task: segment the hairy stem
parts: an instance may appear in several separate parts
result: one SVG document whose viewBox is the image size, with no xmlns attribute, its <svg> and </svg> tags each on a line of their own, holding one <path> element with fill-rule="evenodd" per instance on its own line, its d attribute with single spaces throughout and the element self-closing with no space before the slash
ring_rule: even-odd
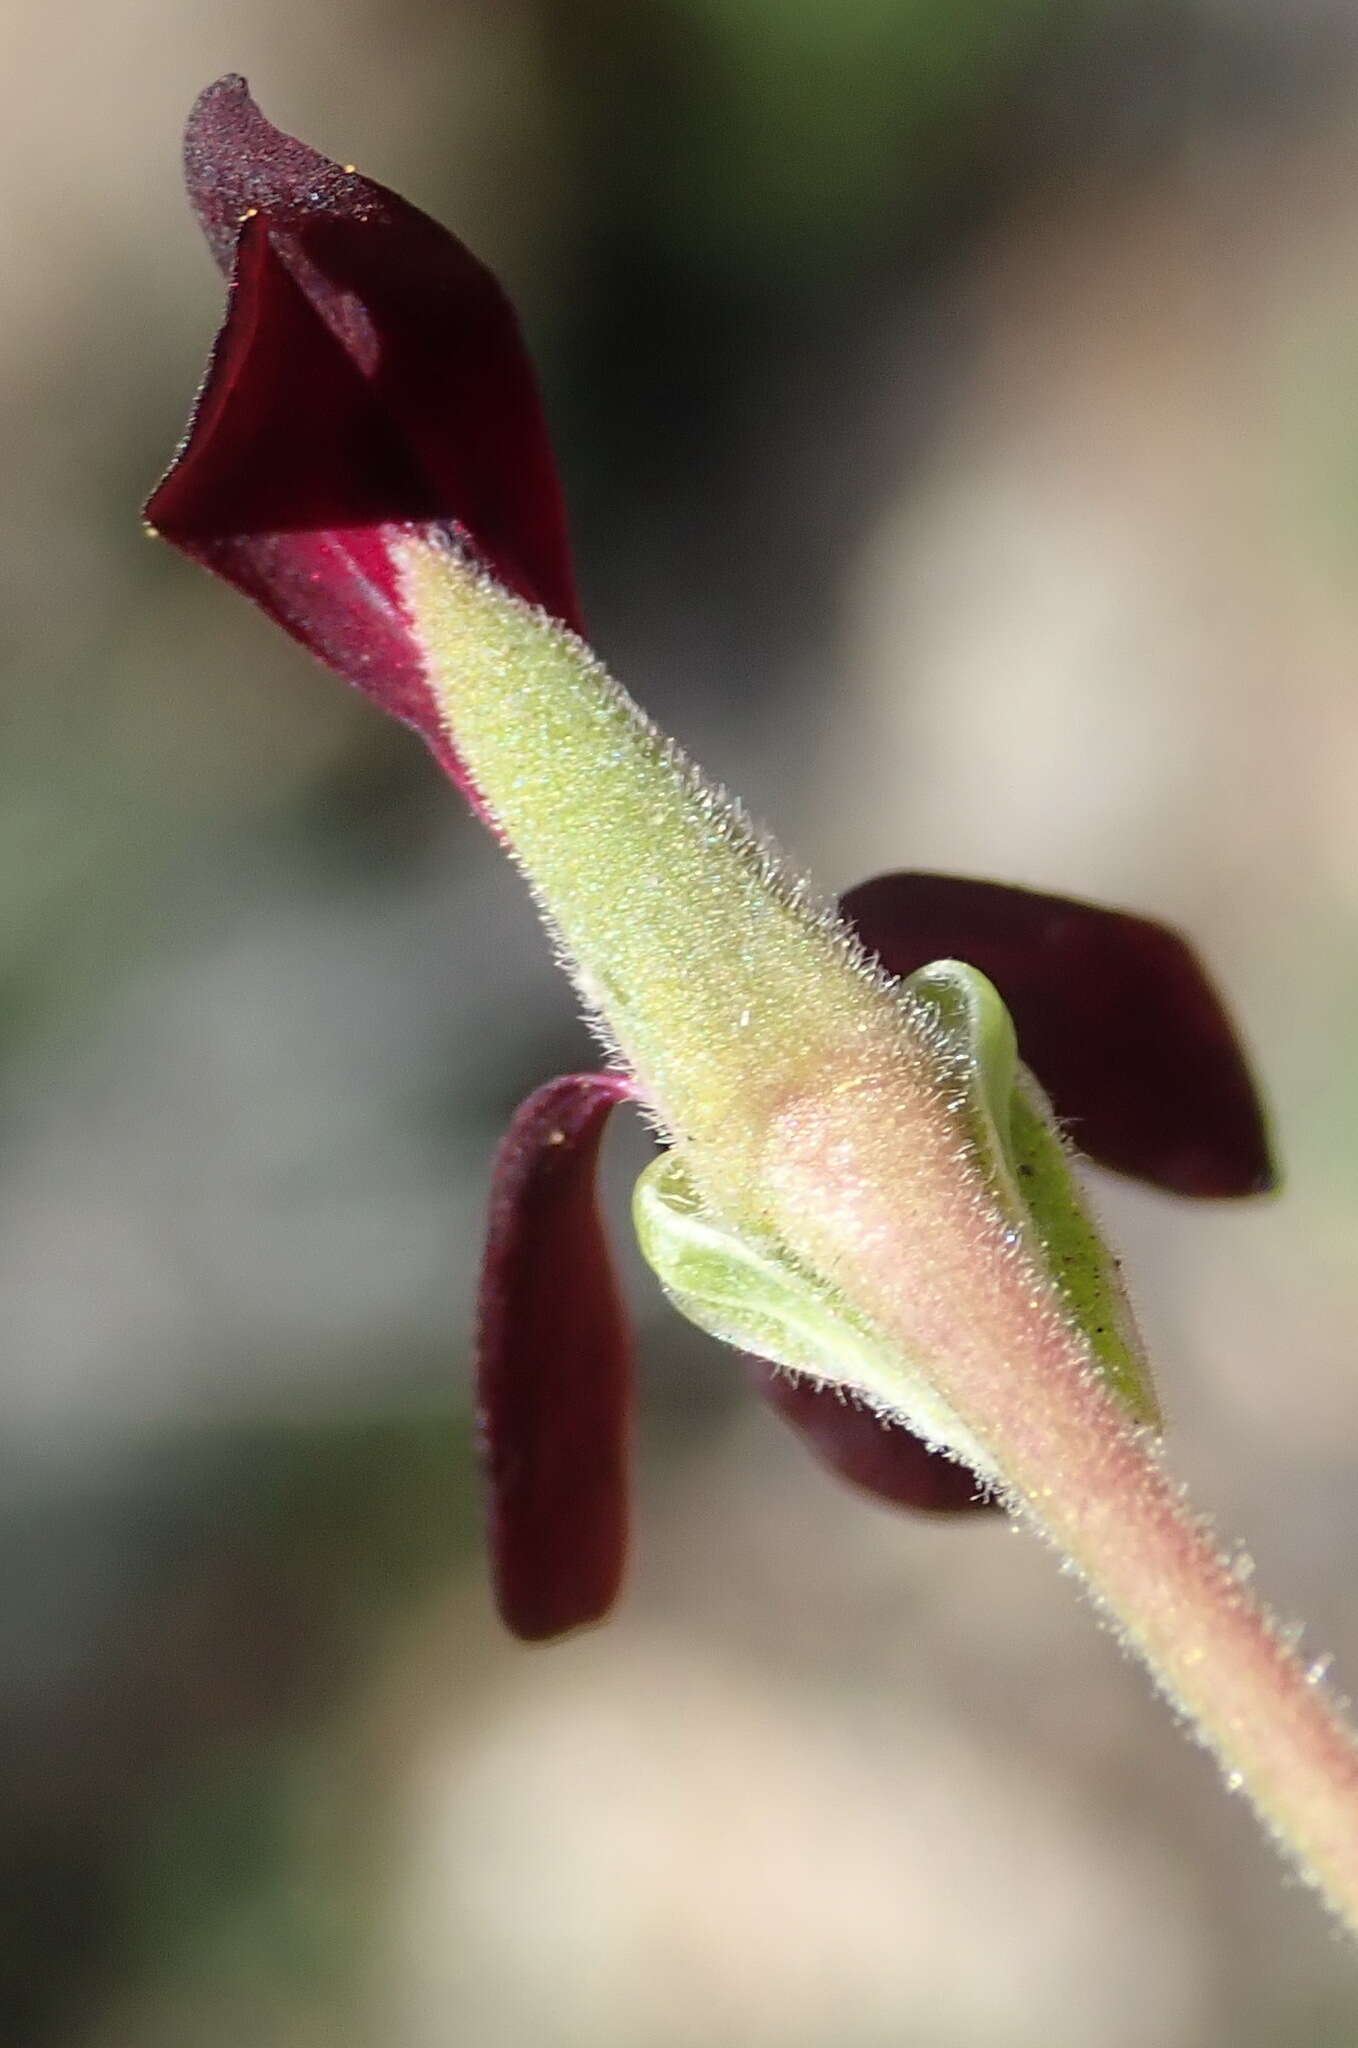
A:
<svg viewBox="0 0 1358 2048">
<path fill-rule="evenodd" d="M 527 875 L 583 994 L 672 1139 L 700 1206 L 765 1257 L 791 1263 L 886 1346 L 887 1372 L 865 1390 L 887 1403 L 917 1377 L 985 1456 L 1015 1506 L 1074 1563 L 1098 1601 L 1289 1853 L 1358 1933 L 1358 1746 L 1331 1695 L 1311 1678 L 1161 1470 L 1150 1437 L 1098 1367 L 1115 1288 L 1084 1295 L 1089 1327 L 1081 1328 L 1060 1271 L 1077 1253 L 1069 1236 L 1043 1248 L 996 1191 L 994 1167 L 978 1149 L 971 1074 L 930 1006 L 866 967 L 844 926 L 818 912 L 733 805 L 666 743 L 578 640 L 494 585 L 455 553 L 416 537 L 401 552 L 403 593 L 428 654 L 428 675 L 450 738 Z"/>
<path fill-rule="evenodd" d="M 779 1132 L 781 1213 L 792 1238 L 835 1266 L 841 1286 L 879 1326 L 917 1353 L 927 1325 L 931 1378 L 939 1393 L 978 1436 L 1003 1474 L 1013 1506 L 1074 1564 L 1104 1613 L 1221 1764 L 1229 1786 L 1247 1793 L 1266 1829 L 1354 1933 L 1358 1933 L 1358 1739 L 1318 1667 L 1307 1668 L 1160 1466 L 1156 1445 L 1092 1371 L 1083 1342 L 1047 1308 L 1021 1255 L 998 1243 L 978 1262 L 975 1226 L 963 1200 L 935 1225 L 930 1300 L 920 1301 L 918 1250 L 902 1270 L 899 1196 L 867 1103 L 861 1102 L 789 1112 Z"/>
</svg>

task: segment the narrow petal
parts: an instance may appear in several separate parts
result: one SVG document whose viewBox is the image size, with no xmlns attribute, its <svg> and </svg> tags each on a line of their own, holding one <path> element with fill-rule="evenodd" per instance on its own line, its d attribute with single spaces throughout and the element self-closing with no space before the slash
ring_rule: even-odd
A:
<svg viewBox="0 0 1358 2048">
<path fill-rule="evenodd" d="M 997 1505 L 968 1467 L 928 1448 L 908 1427 L 887 1421 L 833 1387 L 823 1387 L 760 1359 L 747 1359 L 750 1376 L 762 1396 L 822 1462 L 839 1477 L 894 1506 L 925 1512 L 951 1513 L 992 1509 Z"/>
<path fill-rule="evenodd" d="M 623 1572 L 627 1543 L 627 1460 L 631 1399 L 630 1343 L 596 1199 L 594 1173 L 608 1112 L 633 1091 L 621 1076 L 587 1073 L 554 1079 L 525 1100 L 516 1114 L 496 1160 L 480 1293 L 477 1367 L 479 1424 L 489 1492 L 490 1543 L 497 1601 L 506 1626 L 526 1641 L 546 1639 L 602 1619 L 614 1602 Z"/>
<path fill-rule="evenodd" d="M 890 974 L 905 976 L 935 957 L 968 961 L 993 981 L 1013 1016 L 1022 1057 L 1041 1083 L 1080 1150 L 1099 1163 L 1179 1194 L 1235 1197 L 1266 1191 L 1276 1183 L 1263 1112 L 1235 1028 L 1200 962 L 1181 935 L 1149 919 L 1068 898 L 990 882 L 926 873 L 890 873 L 849 890 L 839 908 Z"/>
</svg>

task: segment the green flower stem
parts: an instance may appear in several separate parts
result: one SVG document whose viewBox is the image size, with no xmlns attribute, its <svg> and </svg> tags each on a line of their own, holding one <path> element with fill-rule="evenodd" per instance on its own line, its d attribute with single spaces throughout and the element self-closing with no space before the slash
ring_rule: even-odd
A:
<svg viewBox="0 0 1358 2048">
<path fill-rule="evenodd" d="M 1011 1090 L 1002 1008 L 982 995 L 971 1025 L 866 965 L 843 925 L 817 908 L 728 800 L 703 782 L 573 636 L 500 590 L 454 552 L 413 539 L 403 549 L 403 587 L 449 735 L 530 882 L 577 986 L 664 1127 L 697 1205 L 770 1262 L 771 1304 L 789 1341 L 818 1348 L 837 1317 L 871 1347 L 873 1396 L 891 1406 L 891 1374 L 923 1388 L 997 1470 L 1011 1503 L 1075 1565 L 1102 1609 L 1305 1874 L 1358 1933 L 1358 1747 L 1330 1690 L 1306 1670 L 1163 1473 L 1143 1415 L 1155 1412 L 1132 1351 L 1107 1352 L 1109 1273 L 1084 1249 L 1093 1227 L 1059 1192 L 1045 1220 L 1016 1207 L 1004 1160 L 1017 1142 L 1042 1181 L 1060 1180 L 1060 1140 L 1031 1130 L 1037 1103 L 996 1143 Z M 856 1385 L 851 1343 L 842 1379 Z"/>
</svg>

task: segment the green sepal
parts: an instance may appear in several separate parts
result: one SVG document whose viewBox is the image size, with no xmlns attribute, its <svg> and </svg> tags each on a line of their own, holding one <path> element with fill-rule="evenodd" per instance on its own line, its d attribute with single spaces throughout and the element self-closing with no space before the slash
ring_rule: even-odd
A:
<svg viewBox="0 0 1358 2048">
<path fill-rule="evenodd" d="M 1011 1153 L 1022 1199 L 1043 1249 L 1048 1271 L 1072 1319 L 1088 1341 L 1097 1370 L 1138 1421 L 1158 1430 L 1164 1420 L 1116 1261 L 1089 1212 L 1069 1155 L 1042 1092 L 1027 1071 L 1021 1069 L 1010 1110 Z"/>
<path fill-rule="evenodd" d="M 1012 1018 L 993 983 L 980 971 L 959 960 L 945 959 L 926 964 L 901 985 L 908 994 L 933 1010 L 955 1060 L 961 1064 L 973 1119 L 973 1136 L 992 1166 L 1008 1167 L 1010 1110 L 1019 1068 L 1018 1050 Z"/>
<path fill-rule="evenodd" d="M 844 1386 L 881 1411 L 903 1418 L 929 1444 L 954 1451 L 983 1476 L 995 1471 L 969 1433 L 938 1400 L 923 1377 L 852 1314 L 830 1285 L 809 1273 L 790 1256 L 750 1242 L 704 1207 L 677 1154 L 668 1151 L 655 1159 L 638 1178 L 633 1197 L 633 1216 L 640 1249 L 673 1306 L 687 1319 L 720 1340 L 820 1382 Z"/>
<path fill-rule="evenodd" d="M 1012 1021 L 992 982 L 964 962 L 945 960 L 927 964 L 902 985 L 912 996 L 933 1006 L 949 1039 L 964 1046 L 972 1135 L 1005 1210 L 1013 1216 L 1058 1293 L 1071 1320 L 1087 1341 L 1095 1368 L 1139 1422 L 1158 1428 L 1161 1412 L 1117 1264 L 1089 1210 L 1073 1162 L 1042 1089 L 1020 1061 Z"/>
</svg>

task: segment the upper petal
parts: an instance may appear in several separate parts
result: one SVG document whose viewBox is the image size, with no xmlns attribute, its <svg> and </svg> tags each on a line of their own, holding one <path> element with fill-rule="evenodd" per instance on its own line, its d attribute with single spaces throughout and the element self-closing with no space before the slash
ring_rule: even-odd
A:
<svg viewBox="0 0 1358 2048">
<path fill-rule="evenodd" d="M 631 1347 L 594 1190 L 598 1151 L 609 1111 L 633 1092 L 621 1075 L 586 1073 L 562 1077 L 539 1088 L 518 1109 L 496 1159 L 480 1291 L 477 1353 L 478 1417 L 489 1495 L 490 1548 L 497 1601 L 506 1624 L 524 1640 L 542 1640 L 603 1618 L 617 1597 L 627 1550 L 627 1460 L 631 1402 Z"/>
<path fill-rule="evenodd" d="M 449 737 L 426 679 L 427 656 L 399 595 L 394 552 L 413 531 L 433 535 L 473 556 L 505 587 L 579 629 L 562 503 L 535 380 L 512 310 L 492 275 L 440 226 L 396 196 L 278 132 L 258 113 L 242 81 L 231 77 L 204 92 L 191 115 L 185 149 L 190 191 L 214 252 L 231 277 L 227 311 L 184 442 L 146 508 L 149 523 L 185 552 L 236 585 L 321 659 L 420 732 L 478 809 L 484 806 Z"/>
<path fill-rule="evenodd" d="M 192 109 L 185 137 L 185 171 L 191 199 L 220 266 L 229 273 L 244 219 L 262 216 L 270 242 L 330 332 L 368 383 L 426 489 L 423 499 L 403 516 L 457 524 L 496 579 L 578 631 L 582 626 L 572 575 L 562 499 L 534 373 L 512 307 L 493 275 L 447 230 L 401 197 L 275 129 L 254 105 L 244 79 L 231 75 L 208 87 Z"/>
<path fill-rule="evenodd" d="M 1263 1112 L 1235 1029 L 1203 966 L 1181 935 L 1150 919 L 1052 894 L 947 875 L 903 872 L 878 876 L 847 892 L 839 908 L 890 974 L 901 976 L 945 955 L 968 962 L 992 980 L 1012 1014 L 1023 1059 L 1042 1084 L 1081 1151 L 1098 1162 L 1180 1194 L 1231 1197 L 1265 1191 L 1276 1183 Z"/>
<path fill-rule="evenodd" d="M 146 508 L 149 520 L 184 552 L 242 590 L 313 653 L 421 733 L 456 780 L 467 780 L 442 728 L 416 640 L 398 592 L 391 540 L 415 521 L 434 521 L 437 503 L 363 375 L 333 337 L 280 258 L 260 215 L 241 226 L 225 322 L 216 341 L 185 444 Z"/>
</svg>

